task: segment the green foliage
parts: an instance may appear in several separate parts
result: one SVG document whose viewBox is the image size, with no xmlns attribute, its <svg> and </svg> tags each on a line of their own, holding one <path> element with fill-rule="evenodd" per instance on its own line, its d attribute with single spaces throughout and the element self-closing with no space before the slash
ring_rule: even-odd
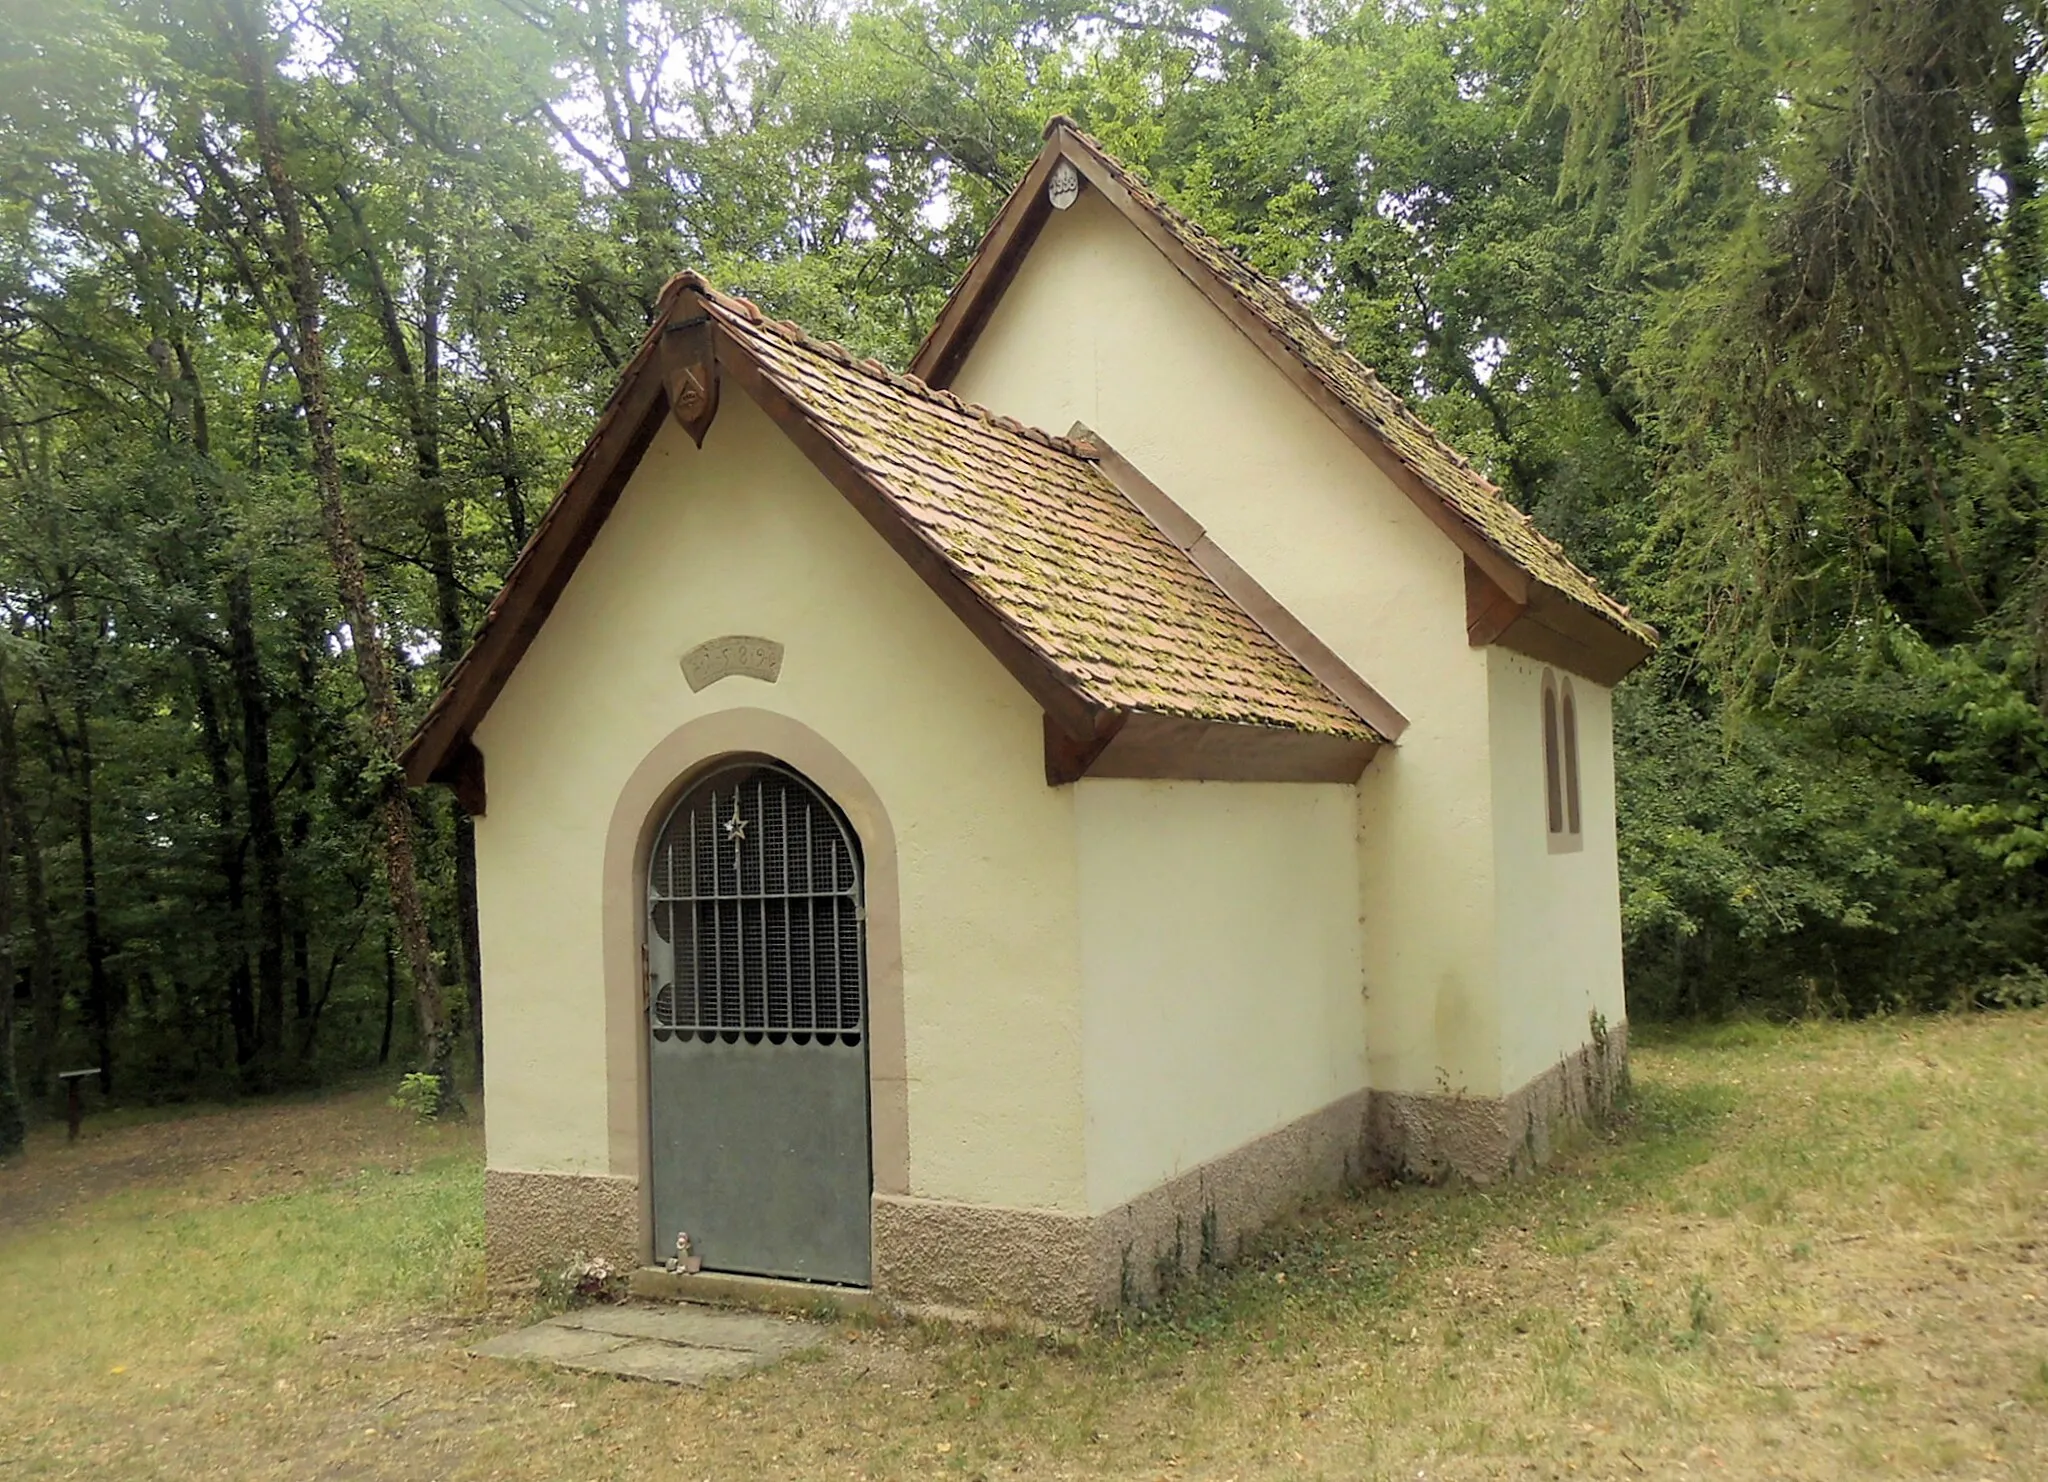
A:
<svg viewBox="0 0 2048 1482">
<path fill-rule="evenodd" d="M 435 1120 L 441 1114 L 446 1096 L 446 1087 L 441 1077 L 429 1072 L 410 1072 L 403 1077 L 390 1099 L 394 1107 L 407 1111 L 422 1122 Z"/>
<path fill-rule="evenodd" d="M 2042 952 L 2043 723 L 2039 409 L 2048 366 L 2038 221 L 2037 15 L 1989 5 L 1842 3 L 1806 7 L 1586 8 L 1552 35 L 1544 99 L 1569 117 L 1563 200 L 1614 215 L 1615 265 L 1640 277 L 1639 325 L 1624 372 L 1642 402 L 1654 516 L 1630 566 L 1672 639 L 1659 673 L 1624 703 L 1623 799 L 1631 984 L 1641 1004 L 1691 1012 L 1746 1001 L 1792 1011 L 1960 1002 L 2026 971 Z"/>
<path fill-rule="evenodd" d="M 1975 825 L 1981 809 L 1952 801 L 1985 791 L 1987 761 L 1967 716 L 1959 714 L 1951 676 L 1962 660 L 1936 665 L 1907 634 L 1894 633 L 1888 651 L 1809 667 L 1773 708 L 1722 727 L 1672 694 L 1674 661 L 1663 659 L 1617 703 L 1624 914 L 1633 1005 L 1652 1014 L 1724 1013 L 1748 1003 L 1790 1012 L 1860 1012 L 1966 1001 L 1974 987 L 2037 961 L 2044 947 L 2041 888 L 2032 871 L 2009 867 L 2010 842 Z"/>
<path fill-rule="evenodd" d="M 2000 1008 L 2021 1009 L 2048 1007 L 2048 973 L 2030 962 L 2013 972 L 2001 976 L 1983 985 L 1979 992 L 1981 1002 Z"/>
<path fill-rule="evenodd" d="M 1055 110 L 1074 115 L 1196 217 L 1307 299 L 1327 324 L 1667 637 L 1666 653 L 1618 699 L 1624 934 L 1636 1014 L 1865 1011 L 1907 1004 L 2024 1001 L 2048 934 L 2048 580 L 2040 492 L 2048 483 L 2048 282 L 2041 239 L 2041 18 L 1984 0 L 1433 5 L 1059 5 L 1040 0 L 869 0 L 853 6 L 326 1 L 267 12 L 283 58 L 275 94 L 318 265 L 342 472 L 406 705 L 422 708 L 538 518 L 669 273 L 686 264 L 866 353 L 907 360 Z M 211 8 L 179 0 L 94 0 L 0 14 L 0 754 L 10 908 L 0 931 L 26 1105 L 48 1105 L 55 1069 L 108 1062 L 120 1096 L 170 1097 L 282 1086 L 409 1052 L 372 805 L 381 774 L 320 542 L 307 426 L 271 320 L 280 303 L 243 79 Z M 444 798 L 418 799 L 423 874 L 439 957 L 467 980 L 465 838 Z"/>
</svg>

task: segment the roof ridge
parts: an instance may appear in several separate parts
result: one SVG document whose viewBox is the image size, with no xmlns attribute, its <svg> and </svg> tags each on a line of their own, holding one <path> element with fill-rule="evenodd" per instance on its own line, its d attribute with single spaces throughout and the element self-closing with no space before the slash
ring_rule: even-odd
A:
<svg viewBox="0 0 2048 1482">
<path fill-rule="evenodd" d="M 896 371 L 875 357 L 859 357 L 838 341 L 814 336 L 793 320 L 776 320 L 746 296 L 720 290 L 696 269 L 686 269 L 674 275 L 663 291 L 664 300 L 672 290 L 696 292 L 711 303 L 743 318 L 750 327 L 766 331 L 790 344 L 896 390 L 1062 454 L 1092 461 L 1100 455 L 1096 448 L 963 399 L 948 389 L 934 388 L 913 373 Z"/>
</svg>

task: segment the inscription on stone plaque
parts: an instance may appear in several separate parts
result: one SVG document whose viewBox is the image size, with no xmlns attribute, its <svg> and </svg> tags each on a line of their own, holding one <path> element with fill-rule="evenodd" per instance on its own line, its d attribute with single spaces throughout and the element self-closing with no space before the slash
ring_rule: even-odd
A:
<svg viewBox="0 0 2048 1482">
<path fill-rule="evenodd" d="M 681 668 L 692 691 L 699 691 L 723 678 L 738 675 L 773 683 L 778 680 L 784 654 L 784 645 L 774 639 L 743 635 L 723 635 L 698 644 L 682 657 Z"/>
<path fill-rule="evenodd" d="M 1075 203 L 1080 190 L 1080 178 L 1071 160 L 1061 159 L 1055 167 L 1048 182 L 1048 196 L 1050 203 L 1055 209 L 1065 210 Z"/>
</svg>

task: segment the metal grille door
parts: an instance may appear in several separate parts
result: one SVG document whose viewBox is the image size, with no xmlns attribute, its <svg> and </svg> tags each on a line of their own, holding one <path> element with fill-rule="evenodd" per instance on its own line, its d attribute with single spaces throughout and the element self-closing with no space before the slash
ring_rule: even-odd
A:
<svg viewBox="0 0 2048 1482">
<path fill-rule="evenodd" d="M 869 1157 L 864 920 L 860 858 L 855 838 L 837 809 L 799 774 L 770 762 L 724 767 L 692 788 L 664 822 L 648 866 L 649 1072 L 656 1257 L 672 1252 L 677 1232 L 686 1230 L 707 1268 L 859 1284 L 869 1281 Z"/>
</svg>

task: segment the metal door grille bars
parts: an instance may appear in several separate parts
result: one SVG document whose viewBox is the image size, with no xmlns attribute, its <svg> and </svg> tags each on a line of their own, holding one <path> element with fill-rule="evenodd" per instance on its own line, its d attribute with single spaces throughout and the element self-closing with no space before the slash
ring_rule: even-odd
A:
<svg viewBox="0 0 2048 1482">
<path fill-rule="evenodd" d="M 771 764 L 751 763 L 721 770 L 691 789 L 663 824 L 649 870 L 651 1029 L 657 1039 L 694 1037 L 707 1042 L 858 1044 L 864 1029 L 865 993 L 861 883 L 856 841 L 835 808 L 797 774 Z"/>
</svg>

